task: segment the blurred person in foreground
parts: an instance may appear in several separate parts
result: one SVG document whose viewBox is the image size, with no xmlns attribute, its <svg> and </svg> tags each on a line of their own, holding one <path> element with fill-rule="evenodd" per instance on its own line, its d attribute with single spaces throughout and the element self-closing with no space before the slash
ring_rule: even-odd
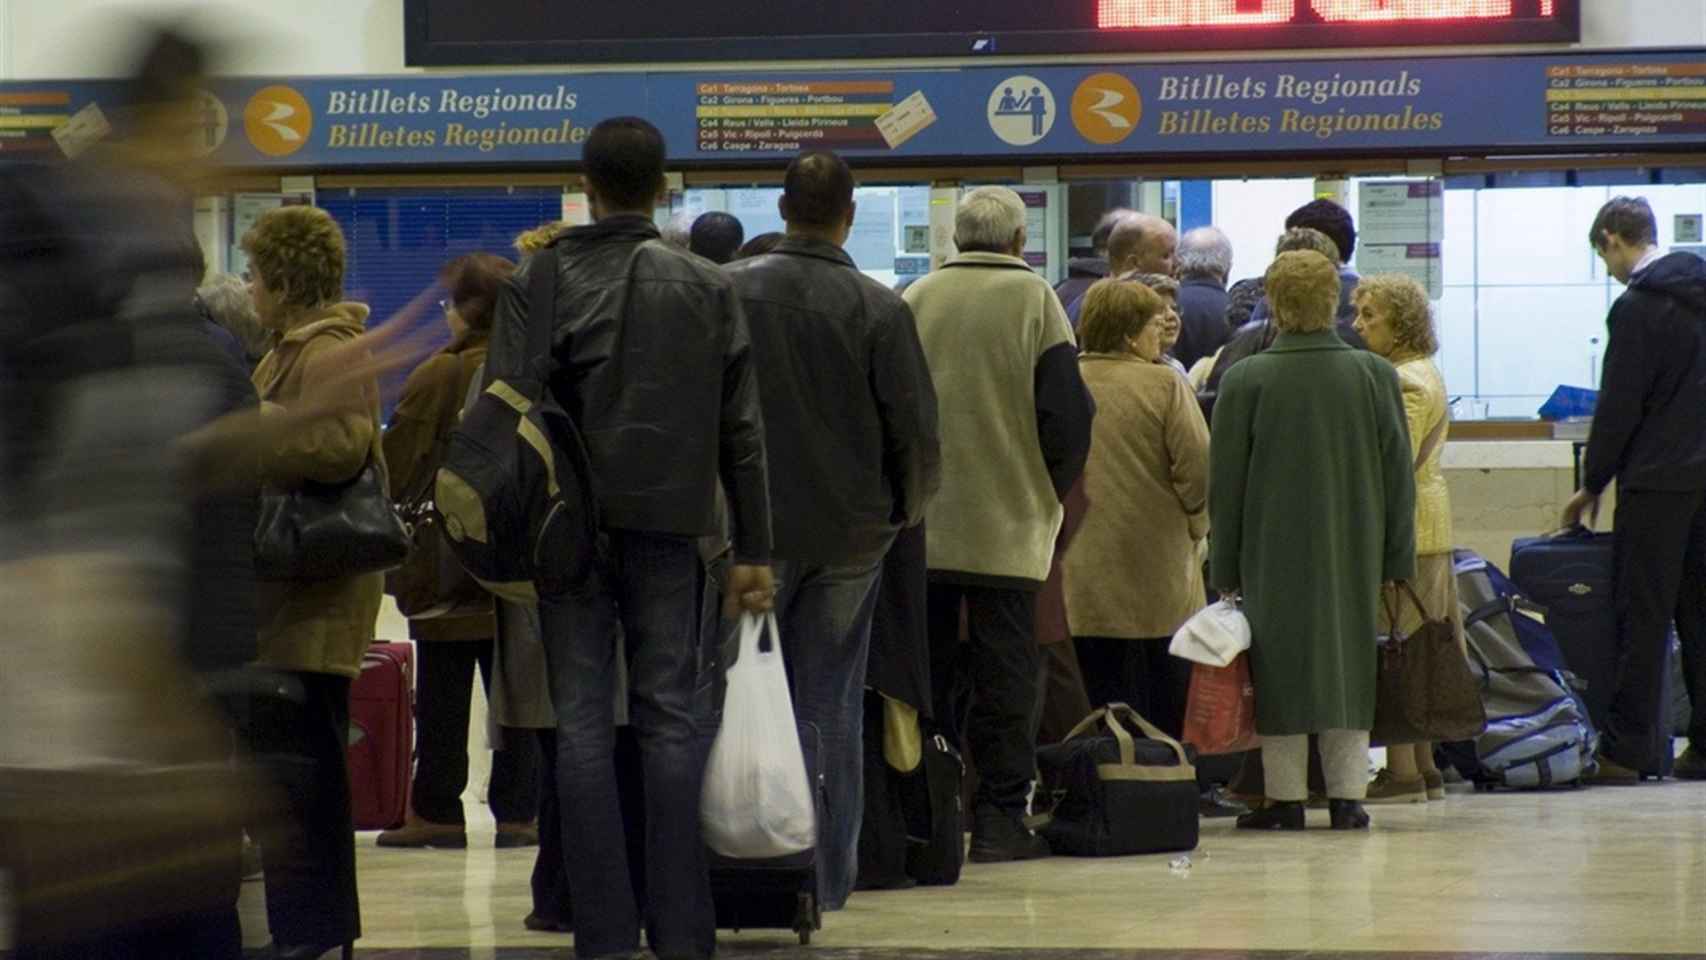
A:
<svg viewBox="0 0 1706 960">
<path fill-rule="evenodd" d="M 1440 464 L 1450 420 L 1444 379 L 1433 358 L 1440 349 L 1425 289 L 1415 279 L 1397 273 L 1366 277 L 1355 290 L 1356 326 L 1371 352 L 1390 361 L 1398 372 L 1409 435 L 1416 490 L 1416 593 L 1428 615 L 1448 618 L 1463 641 L 1454 559 L 1449 491 Z M 1417 803 L 1445 799 L 1444 779 L 1435 762 L 1432 742 L 1387 746 L 1388 763 L 1370 786 L 1367 799 L 1370 804 Z M 1395 626 L 1410 636 L 1422 625 L 1413 604 L 1402 603 L 1398 624 L 1391 624 L 1385 603 L 1379 609 L 1379 630 L 1388 635 Z"/>
<path fill-rule="evenodd" d="M 478 670 L 488 702 L 492 702 L 497 628 L 491 597 L 483 597 L 482 608 L 409 621 L 410 635 L 417 645 L 416 764 L 407 820 L 402 827 L 379 834 L 378 846 L 466 848 L 467 836 L 462 796 L 467 786 L 470 707 L 474 677 Z M 450 294 L 443 312 L 453 338 L 450 344 L 410 374 L 383 440 L 394 499 L 413 503 L 433 482 L 450 431 L 458 423 L 470 386 L 485 360 L 498 290 L 516 268 L 512 262 L 490 254 L 470 254 L 449 262 L 439 275 Z M 538 844 L 537 748 L 532 734 L 500 730 L 501 742 L 494 744 L 488 800 L 496 821 L 496 846 L 503 849 Z"/>
<path fill-rule="evenodd" d="M 800 723 L 814 723 L 820 732 L 818 768 L 826 785 L 825 818 L 819 829 L 818 867 L 821 898 L 825 910 L 840 910 L 855 884 L 863 791 L 863 702 L 878 582 L 883 560 L 901 530 L 918 525 L 940 481 L 935 394 L 911 310 L 899 296 L 860 273 L 844 249 L 856 216 L 853 175 L 843 160 L 830 152 L 805 153 L 789 165 L 779 206 L 788 234 L 769 255 L 741 261 L 727 270 L 746 314 L 766 429 L 767 452 L 779 466 L 770 476 L 781 637 Z"/>
<path fill-rule="evenodd" d="M 748 334 L 738 298 L 726 276 L 707 261 L 662 242 L 651 214 L 665 190 L 665 140 L 649 122 L 627 116 L 598 123 L 585 144 L 583 165 L 594 223 L 559 234 L 553 259 L 535 255 L 503 286 L 494 323 L 488 371 L 511 371 L 548 359 L 550 389 L 582 431 L 610 539 L 608 575 L 592 597 L 541 599 L 540 613 L 558 728 L 557 780 L 562 812 L 565 866 L 575 905 L 575 946 L 578 957 L 630 956 L 639 949 L 642 923 L 652 950 L 664 958 L 706 958 L 715 951 L 715 920 L 697 813 L 706 757 L 700 742 L 699 686 L 704 565 L 696 540 L 719 532 L 716 490 L 721 480 L 733 520 L 736 562 L 727 573 L 727 613 L 768 611 L 773 603 L 770 511 L 763 426 Z M 626 843 L 615 771 L 618 630 L 629 673 L 629 702 L 643 757 L 646 836 L 644 863 L 633 862 Z M 558 270 L 554 351 L 547 359 L 526 354 L 529 275 L 546 262 Z M 646 904 L 636 898 L 632 873 L 644 870 Z"/>
<path fill-rule="evenodd" d="M 73 164 L 14 164 L 0 172 L 0 410 L 0 524 L 4 524 L 3 587 L 10 592 L 6 670 L 0 672 L 0 870 L 8 879 L 6 927 L 19 960 L 188 956 L 235 960 L 242 948 L 237 916 L 242 818 L 264 803 L 230 766 L 229 716 L 214 710 L 215 684 L 255 654 L 253 569 L 249 543 L 257 509 L 252 492 L 202 492 L 180 454 L 179 440 L 218 416 L 255 407 L 254 390 L 201 321 L 193 297 L 205 265 L 194 239 L 186 184 L 195 176 L 193 100 L 209 51 L 183 34 L 155 29 L 146 35 L 138 67 L 108 104 L 119 137 Z"/>
<path fill-rule="evenodd" d="M 1337 265 L 1314 251 L 1280 254 L 1265 280 L 1279 333 L 1270 349 L 1233 367 L 1224 378 L 1212 428 L 1210 492 L 1211 582 L 1224 595 L 1240 597 L 1254 636 L 1250 654 L 1268 806 L 1239 819 L 1240 829 L 1301 831 L 1305 825 L 1308 734 L 1319 734 L 1333 829 L 1366 830 L 1368 736 L 1375 710 L 1377 601 L 1381 584 L 1410 579 L 1415 571 L 1415 483 L 1398 375 L 1387 361 L 1347 346 L 1332 330 L 1339 289 Z"/>
<path fill-rule="evenodd" d="M 912 307 L 938 399 L 942 457 L 942 487 L 926 512 L 931 664 L 935 718 L 955 741 L 969 744 L 979 774 L 969 858 L 978 863 L 1047 857 L 1049 845 L 1025 824 L 1035 766 L 1035 710 L 1040 662 L 1035 633 L 1037 598 L 1049 574 L 1063 513 L 1062 500 L 1078 479 L 1088 454 L 1093 408 L 1079 374 L 1075 339 L 1054 290 L 1021 257 L 1027 237 L 1023 199 L 1006 187 L 984 187 L 968 192 L 956 213 L 956 256 L 905 290 L 904 299 Z M 963 607 L 967 642 L 960 644 Z"/>
</svg>

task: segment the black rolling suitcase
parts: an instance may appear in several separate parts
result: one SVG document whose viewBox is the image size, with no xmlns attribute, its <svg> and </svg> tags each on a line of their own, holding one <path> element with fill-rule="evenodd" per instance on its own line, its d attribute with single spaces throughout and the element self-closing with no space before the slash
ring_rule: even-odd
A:
<svg viewBox="0 0 1706 960">
<path fill-rule="evenodd" d="M 1509 577 L 1530 600 L 1545 609 L 1545 620 L 1579 686 L 1579 691 L 1597 730 L 1608 730 L 1609 711 L 1616 689 L 1620 651 L 1614 595 L 1613 533 L 1578 529 L 1560 535 L 1520 539 L 1513 543 Z M 1653 694 L 1652 708 L 1660 729 L 1669 732 L 1669 671 Z M 1668 777 L 1672 767 L 1671 750 L 1664 750 L 1661 769 L 1640 771 L 1644 777 Z"/>
<path fill-rule="evenodd" d="M 782 857 L 757 860 L 731 859 L 707 850 L 712 893 L 718 928 L 738 931 L 749 929 L 791 929 L 797 934 L 801 945 L 808 945 L 813 933 L 822 927 L 822 906 L 819 901 L 816 849 Z M 824 783 L 820 767 L 821 739 L 816 725 L 804 722 L 799 728 L 809 777 L 815 791 L 817 819 L 820 831 L 825 809 Z"/>
</svg>

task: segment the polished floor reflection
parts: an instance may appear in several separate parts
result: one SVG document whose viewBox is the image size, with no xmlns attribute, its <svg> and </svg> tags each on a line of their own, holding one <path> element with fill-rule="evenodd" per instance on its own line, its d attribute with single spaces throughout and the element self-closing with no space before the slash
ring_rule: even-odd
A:
<svg viewBox="0 0 1706 960">
<path fill-rule="evenodd" d="M 726 955 L 847 960 L 997 957 L 1043 960 L 1213 960 L 1252 957 L 1292 960 L 1401 953 L 1409 960 L 1455 957 L 1551 957 L 1575 954 L 1706 956 L 1706 784 L 1672 784 L 1535 794 L 1453 794 L 1445 803 L 1375 809 L 1376 826 L 1369 835 L 1330 833 L 1320 812 L 1307 835 L 1238 834 L 1225 822 L 1208 823 L 1188 873 L 1171 869 L 1167 856 L 1098 860 L 1060 858 L 1015 865 L 968 865 L 963 881 L 952 888 L 857 894 L 844 912 L 830 915 L 810 948 L 800 949 L 785 932 L 724 933 Z M 369 834 L 359 838 L 364 937 L 359 954 L 364 958 L 516 960 L 568 956 L 569 936 L 526 932 L 532 852 L 492 850 L 490 820 L 470 804 L 471 848 L 465 852 L 379 850 Z M 245 887 L 245 921 L 256 945 L 265 944 L 259 884 Z"/>
</svg>

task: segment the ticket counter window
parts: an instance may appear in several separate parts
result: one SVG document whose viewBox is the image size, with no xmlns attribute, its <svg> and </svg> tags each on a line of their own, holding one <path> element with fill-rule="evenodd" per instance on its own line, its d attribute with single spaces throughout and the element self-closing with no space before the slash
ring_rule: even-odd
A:
<svg viewBox="0 0 1706 960">
<path fill-rule="evenodd" d="M 855 190 L 856 216 L 846 250 L 860 270 L 879 282 L 892 286 L 906 278 L 929 270 L 929 187 L 905 185 L 860 187 Z M 775 187 L 689 189 L 672 204 L 672 218 L 687 222 L 709 211 L 725 211 L 740 219 L 746 239 L 765 233 L 786 231 L 777 205 L 783 191 Z"/>
<path fill-rule="evenodd" d="M 1483 178 L 1447 180 L 1443 195 L 1442 282 L 1434 306 L 1441 347 L 1438 358 L 1457 419 L 1532 418 L 1558 385 L 1597 387 L 1604 348 L 1606 311 L 1624 288 L 1608 277 L 1588 244 L 1588 230 L 1598 209 L 1614 195 L 1646 196 L 1657 214 L 1662 249 L 1699 249 L 1697 225 L 1706 213 L 1706 183 L 1651 183 L 1647 173 L 1630 171 L 1624 183 L 1612 172 L 1580 174 L 1594 186 L 1534 185 L 1486 186 Z M 1312 179 L 1221 180 L 1213 182 L 1211 220 L 1231 237 L 1234 251 L 1233 279 L 1260 275 L 1272 260 L 1273 245 L 1287 214 L 1315 197 Z M 1352 180 L 1346 185 L 1345 204 L 1360 220 L 1363 184 L 1399 178 L 1377 177 Z M 1706 179 L 1700 171 L 1663 171 L 1664 180 Z M 1538 176 L 1515 181 L 1547 184 L 1563 178 Z"/>
</svg>

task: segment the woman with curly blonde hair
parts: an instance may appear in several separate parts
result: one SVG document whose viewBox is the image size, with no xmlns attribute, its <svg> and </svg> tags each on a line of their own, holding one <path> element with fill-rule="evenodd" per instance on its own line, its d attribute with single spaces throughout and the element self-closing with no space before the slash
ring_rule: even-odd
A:
<svg viewBox="0 0 1706 960">
<path fill-rule="evenodd" d="M 1462 634 L 1452 554 L 1453 544 L 1449 492 L 1441 470 L 1441 454 L 1449 421 L 1444 379 L 1433 359 L 1439 348 L 1426 292 L 1418 282 L 1406 275 L 1390 274 L 1364 278 L 1352 297 L 1357 310 L 1356 327 L 1372 352 L 1389 360 L 1398 372 L 1408 426 L 1417 493 L 1416 512 L 1416 591 L 1429 614 L 1447 616 Z M 1434 761 L 1432 743 L 1388 747 L 1388 767 L 1380 772 L 1368 791 L 1369 804 L 1417 803 L 1445 799 L 1444 780 Z M 1412 605 L 1401 605 L 1398 627 L 1409 633 L 1420 626 Z M 1380 611 L 1382 632 L 1391 629 L 1384 602 Z"/>
</svg>

